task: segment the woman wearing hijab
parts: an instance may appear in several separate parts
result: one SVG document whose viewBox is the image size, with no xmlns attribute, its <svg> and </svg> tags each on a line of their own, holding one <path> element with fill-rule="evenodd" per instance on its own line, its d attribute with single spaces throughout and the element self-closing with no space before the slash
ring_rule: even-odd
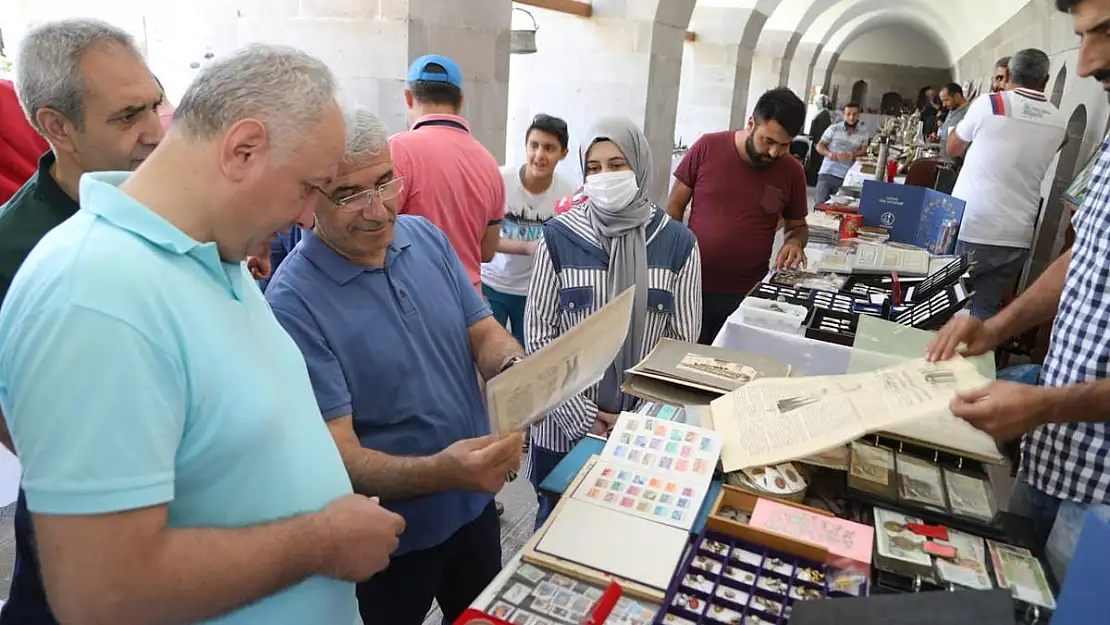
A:
<svg viewBox="0 0 1110 625">
<path fill-rule="evenodd" d="M 529 476 L 538 493 L 537 528 L 544 522 L 554 502 L 541 494 L 538 486 L 564 455 L 588 433 L 607 434 L 622 410 L 634 410 L 639 400 L 620 391 L 625 370 L 637 364 L 664 337 L 695 343 L 699 335 L 701 315 L 701 264 L 696 239 L 683 223 L 673 220 L 649 198 L 653 158 L 642 130 L 624 118 L 599 119 L 583 143 L 580 156 L 586 184 L 570 201 L 571 208 L 544 224 L 544 236 L 537 248 L 525 313 L 525 340 L 528 352 L 535 352 L 562 335 L 631 286 L 636 286 L 634 307 L 626 341 L 602 380 L 550 412 L 544 421 L 532 427 Z"/>
</svg>

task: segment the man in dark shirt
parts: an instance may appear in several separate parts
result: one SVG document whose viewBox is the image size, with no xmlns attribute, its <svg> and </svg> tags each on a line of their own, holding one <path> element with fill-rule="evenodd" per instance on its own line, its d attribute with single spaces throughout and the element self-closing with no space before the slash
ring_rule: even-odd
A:
<svg viewBox="0 0 1110 625">
<path fill-rule="evenodd" d="M 0 210 L 0 302 L 6 294 L 16 272 L 41 238 L 76 212 L 78 181 L 85 172 L 135 169 L 152 151 L 164 133 L 156 111 L 163 98 L 162 90 L 145 64 L 131 35 L 115 27 L 98 21 L 81 19 L 46 23 L 30 31 L 23 40 L 16 70 L 19 101 L 35 128 L 52 146 L 39 160 L 37 171 Z M 45 595 L 35 548 L 31 520 L 21 488 L 15 516 L 16 560 L 8 601 L 0 610 L 0 625 L 56 625 Z M 5 447 L 13 448 L 6 428 L 0 420 L 0 436 Z M 74 88 L 83 96 L 76 105 L 68 97 Z"/>
<path fill-rule="evenodd" d="M 804 103 L 788 88 L 775 88 L 760 96 L 746 129 L 705 134 L 695 142 L 674 173 L 675 181 L 666 210 L 673 219 L 682 220 L 688 203 L 690 207 L 689 227 L 698 239 L 703 267 L 703 311 L 700 343 L 711 344 L 729 316 L 736 310 L 744 296 L 767 274 L 776 231 L 781 219 L 785 229 L 785 242 L 775 261 L 775 268 L 795 268 L 806 264 L 805 247 L 808 235 L 805 220 L 808 211 L 805 175 L 801 164 L 789 155 L 790 142 L 802 131 L 806 113 Z"/>
</svg>

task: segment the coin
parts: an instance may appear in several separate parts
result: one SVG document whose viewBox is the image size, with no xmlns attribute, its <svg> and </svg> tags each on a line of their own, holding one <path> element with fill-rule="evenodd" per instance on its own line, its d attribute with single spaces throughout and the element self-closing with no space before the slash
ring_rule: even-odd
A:
<svg viewBox="0 0 1110 625">
<path fill-rule="evenodd" d="M 883 524 L 884 529 L 889 532 L 894 533 L 899 533 L 905 530 L 905 526 L 899 523 L 892 521 L 888 521 Z"/>
</svg>

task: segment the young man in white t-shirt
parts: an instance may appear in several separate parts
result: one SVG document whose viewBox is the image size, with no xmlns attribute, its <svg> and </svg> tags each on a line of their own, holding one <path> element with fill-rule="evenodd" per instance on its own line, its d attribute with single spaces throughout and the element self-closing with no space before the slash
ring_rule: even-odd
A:
<svg viewBox="0 0 1110 625">
<path fill-rule="evenodd" d="M 957 254 L 966 254 L 973 264 L 971 274 L 975 292 L 971 307 L 971 316 L 984 321 L 999 310 L 1002 300 L 1015 285 L 1028 257 L 1041 202 L 1041 186 L 1053 157 L 1064 142 L 1067 119 L 1047 98 L 1044 92 L 1049 76 L 1049 59 L 1042 50 L 1024 49 L 1012 56 L 1009 63 L 1010 78 L 1004 91 L 983 95 L 968 106 L 966 115 L 949 135 L 945 146 L 951 157 L 966 156 L 952 195 L 966 202 L 956 248 Z"/>
<path fill-rule="evenodd" d="M 541 113 L 534 118 L 526 133 L 526 161 L 524 165 L 507 165 L 501 168 L 506 190 L 506 204 L 501 227 L 501 239 L 493 259 L 481 267 L 482 290 L 491 307 L 494 317 L 523 344 L 523 319 L 527 294 L 532 272 L 533 258 L 545 222 L 555 216 L 555 205 L 558 200 L 574 193 L 576 186 L 555 173 L 555 168 L 568 154 L 569 133 L 566 121 Z"/>
</svg>

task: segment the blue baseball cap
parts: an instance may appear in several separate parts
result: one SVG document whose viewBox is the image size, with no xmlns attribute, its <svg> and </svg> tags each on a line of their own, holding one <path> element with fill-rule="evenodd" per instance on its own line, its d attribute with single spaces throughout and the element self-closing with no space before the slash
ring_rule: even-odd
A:
<svg viewBox="0 0 1110 625">
<path fill-rule="evenodd" d="M 439 55 L 424 55 L 411 64 L 407 76 L 407 82 L 414 82 L 425 81 L 444 82 L 462 88 L 462 74 L 457 64 L 450 58 Z M 427 65 L 440 65 L 444 71 L 435 70 L 429 72 Z"/>
</svg>

